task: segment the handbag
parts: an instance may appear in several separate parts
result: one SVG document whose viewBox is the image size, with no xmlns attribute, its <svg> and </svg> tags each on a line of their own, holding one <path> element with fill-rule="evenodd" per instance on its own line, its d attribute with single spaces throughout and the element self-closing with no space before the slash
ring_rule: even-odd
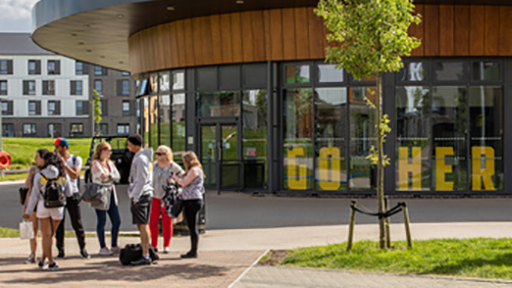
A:
<svg viewBox="0 0 512 288">
<path fill-rule="evenodd" d="M 172 218 L 176 218 L 181 212 L 183 208 L 183 203 L 181 197 L 178 196 L 178 189 L 176 185 L 169 184 L 169 185 L 163 187 L 164 191 L 166 192 L 163 198 L 163 202 L 165 206 L 165 211 L 168 216 Z"/>
<path fill-rule="evenodd" d="M 35 237 L 32 223 L 26 220 L 23 220 L 19 225 L 20 239 L 32 239 Z"/>
<path fill-rule="evenodd" d="M 25 204 L 26 199 L 28 192 L 28 188 L 22 187 L 20 187 L 19 190 L 20 204 L 23 205 Z"/>
<path fill-rule="evenodd" d="M 82 196 L 82 200 L 85 202 L 93 204 L 103 204 L 107 202 L 107 193 L 109 192 L 109 188 L 110 187 L 99 184 L 92 182 L 88 182 L 85 190 Z"/>
</svg>

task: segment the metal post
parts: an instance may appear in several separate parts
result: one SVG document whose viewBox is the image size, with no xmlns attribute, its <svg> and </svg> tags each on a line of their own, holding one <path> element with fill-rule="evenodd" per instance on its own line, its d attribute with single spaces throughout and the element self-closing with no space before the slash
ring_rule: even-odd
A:
<svg viewBox="0 0 512 288">
<path fill-rule="evenodd" d="M 412 249 L 412 242 L 410 228 L 410 224 L 408 210 L 405 203 L 401 203 L 403 204 L 403 212 L 405 228 L 406 233 L 407 243 L 409 249 Z"/>
<path fill-rule="evenodd" d="M 355 213 L 356 213 L 355 209 L 352 209 L 352 206 L 356 207 L 356 201 L 351 201 L 351 211 L 350 220 L 348 237 L 347 246 L 347 251 L 350 251 L 352 247 L 353 235 L 355 220 Z"/>
<path fill-rule="evenodd" d="M 386 247 L 387 249 L 391 248 L 390 229 L 390 217 L 386 217 L 388 218 L 385 218 L 385 222 L 386 238 Z M 386 213 L 388 210 L 389 205 L 388 204 L 388 198 L 389 197 L 385 196 L 384 201 L 384 209 Z"/>
</svg>

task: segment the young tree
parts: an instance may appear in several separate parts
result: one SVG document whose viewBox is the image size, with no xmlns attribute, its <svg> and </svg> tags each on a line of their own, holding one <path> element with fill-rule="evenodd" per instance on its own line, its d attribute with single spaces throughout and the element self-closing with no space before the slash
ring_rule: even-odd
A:
<svg viewBox="0 0 512 288">
<path fill-rule="evenodd" d="M 389 163 L 389 159 L 383 154 L 383 144 L 386 134 L 390 129 L 388 125 L 389 121 L 387 115 L 382 116 L 382 73 L 397 71 L 403 66 L 401 56 L 409 56 L 412 50 L 421 45 L 419 40 L 406 34 L 411 23 L 420 23 L 420 17 L 413 14 L 414 6 L 411 0 L 321 0 L 315 10 L 316 14 L 324 19 L 326 28 L 331 32 L 327 36 L 328 41 L 336 42 L 340 45 L 326 48 L 326 61 L 336 64 L 337 69 L 345 69 L 357 79 L 375 76 L 377 85 L 375 105 L 366 98 L 367 104 L 376 109 L 377 148 L 372 147 L 370 154 L 367 158 L 377 165 L 377 187 L 378 213 L 384 213 L 383 173 L 385 165 Z M 385 234 L 384 219 L 379 219 L 380 248 L 385 248 Z"/>
<path fill-rule="evenodd" d="M 94 95 L 93 100 L 93 105 L 94 121 L 96 128 L 95 136 L 100 136 L 101 131 L 100 126 L 100 124 L 102 119 L 101 114 L 102 116 L 102 112 L 100 104 L 100 99 L 101 95 L 94 89 L 93 91 Z"/>
</svg>

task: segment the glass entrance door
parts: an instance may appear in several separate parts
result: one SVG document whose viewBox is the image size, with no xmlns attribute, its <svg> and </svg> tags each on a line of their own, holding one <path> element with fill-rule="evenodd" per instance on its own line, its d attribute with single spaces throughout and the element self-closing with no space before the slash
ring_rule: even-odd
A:
<svg viewBox="0 0 512 288">
<path fill-rule="evenodd" d="M 201 140 L 201 162 L 206 175 L 205 186 L 210 189 L 225 190 L 234 190 L 241 189 L 242 185 L 241 176 L 241 164 L 239 146 L 238 124 L 234 123 L 213 123 L 211 124 L 203 124 L 200 126 Z"/>
</svg>

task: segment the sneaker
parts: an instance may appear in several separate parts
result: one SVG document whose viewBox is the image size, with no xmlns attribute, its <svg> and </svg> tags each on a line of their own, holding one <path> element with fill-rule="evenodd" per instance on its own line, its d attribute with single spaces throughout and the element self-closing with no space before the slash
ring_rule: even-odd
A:
<svg viewBox="0 0 512 288">
<path fill-rule="evenodd" d="M 110 251 L 114 254 L 119 254 L 121 250 L 121 248 L 117 246 L 115 247 L 111 247 Z"/>
<path fill-rule="evenodd" d="M 39 269 L 46 269 L 47 267 L 46 263 L 41 261 L 39 261 L 38 264 Z"/>
<path fill-rule="evenodd" d="M 113 254 L 113 251 L 110 250 L 106 247 L 102 247 L 104 248 L 101 248 L 98 254 L 101 256 L 109 256 Z"/>
<path fill-rule="evenodd" d="M 59 249 L 58 254 L 56 258 L 61 259 L 63 259 L 65 256 L 64 250 L 60 250 Z"/>
<path fill-rule="evenodd" d="M 132 260 L 131 265 L 135 266 L 146 265 L 151 265 L 152 263 L 151 258 L 148 258 L 148 259 L 144 257 L 141 257 L 140 259 L 136 261 L 133 261 Z"/>
<path fill-rule="evenodd" d="M 87 259 L 91 258 L 86 249 L 84 248 L 82 248 L 80 252 L 80 253 L 82 257 Z"/>
<path fill-rule="evenodd" d="M 37 263 L 36 262 L 35 254 L 33 253 L 31 253 L 27 259 L 26 259 L 24 263 L 27 264 Z"/>
<path fill-rule="evenodd" d="M 197 253 L 189 252 L 185 254 L 183 254 L 179 257 L 184 258 L 196 258 L 198 257 Z"/>
<path fill-rule="evenodd" d="M 164 247 L 163 252 L 164 254 L 168 254 L 170 251 L 170 247 Z"/>
<path fill-rule="evenodd" d="M 55 271 L 59 269 L 59 267 L 55 261 L 54 263 L 53 263 L 48 266 L 48 270 L 53 271 Z"/>
</svg>

